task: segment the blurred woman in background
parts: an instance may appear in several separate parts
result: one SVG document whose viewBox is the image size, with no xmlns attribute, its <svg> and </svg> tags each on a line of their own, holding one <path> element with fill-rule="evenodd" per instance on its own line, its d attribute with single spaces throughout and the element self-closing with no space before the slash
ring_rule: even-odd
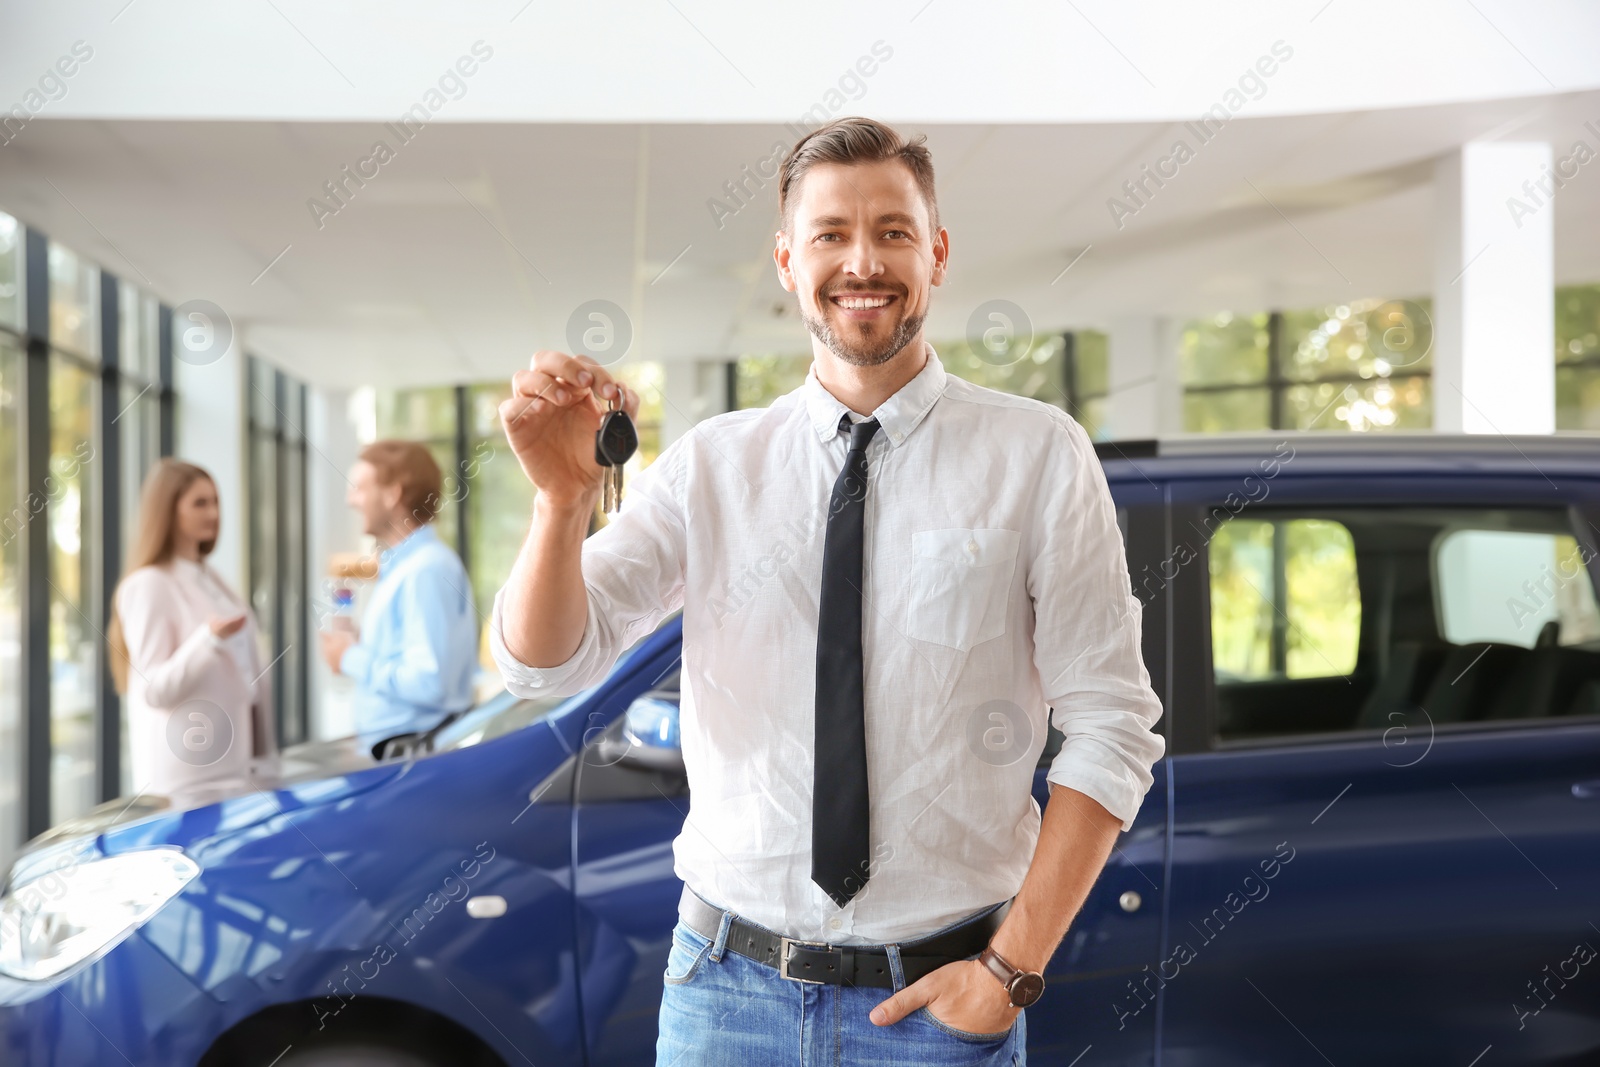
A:
<svg viewBox="0 0 1600 1067">
<path fill-rule="evenodd" d="M 151 470 L 142 489 L 137 534 L 113 600 L 109 636 L 112 672 L 118 691 L 125 694 L 134 792 L 170 793 L 200 780 L 247 774 L 253 757 L 276 754 L 268 675 L 258 650 L 256 624 L 248 606 L 205 561 L 216 545 L 220 523 L 218 492 L 208 472 L 197 466 L 166 457 Z"/>
</svg>

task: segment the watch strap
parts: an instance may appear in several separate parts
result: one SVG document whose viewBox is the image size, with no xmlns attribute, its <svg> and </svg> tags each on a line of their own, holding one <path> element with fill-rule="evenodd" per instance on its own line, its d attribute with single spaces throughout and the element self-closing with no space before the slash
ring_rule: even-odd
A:
<svg viewBox="0 0 1600 1067">
<path fill-rule="evenodd" d="M 1019 971 L 1008 962 L 991 946 L 986 946 L 980 955 L 979 959 L 994 976 L 1000 981 L 1002 985 L 1008 987 L 1011 981 Z"/>
<path fill-rule="evenodd" d="M 1038 993 L 1042 991 L 1042 977 L 1035 972 L 1028 972 L 1014 966 L 990 946 L 986 946 L 979 957 L 980 962 L 1000 981 L 1014 1007 L 1025 1007 L 1038 999 Z M 1017 980 L 1025 975 L 1039 979 L 1039 984 L 1035 986 L 1032 998 L 1018 1003 L 1016 987 Z"/>
</svg>

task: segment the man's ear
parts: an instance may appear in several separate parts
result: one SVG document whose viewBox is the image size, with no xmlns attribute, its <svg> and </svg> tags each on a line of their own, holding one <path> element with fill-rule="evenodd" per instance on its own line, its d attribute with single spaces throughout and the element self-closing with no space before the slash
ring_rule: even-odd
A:
<svg viewBox="0 0 1600 1067">
<path fill-rule="evenodd" d="M 936 286 L 941 285 L 947 276 L 949 260 L 949 237 L 947 229 L 941 227 L 933 237 L 934 266 L 931 278 L 931 284 Z"/>
<path fill-rule="evenodd" d="M 786 291 L 793 292 L 797 291 L 791 267 L 791 261 L 792 251 L 790 247 L 788 235 L 781 230 L 775 233 L 775 239 L 774 260 L 777 267 L 780 281 Z"/>
</svg>

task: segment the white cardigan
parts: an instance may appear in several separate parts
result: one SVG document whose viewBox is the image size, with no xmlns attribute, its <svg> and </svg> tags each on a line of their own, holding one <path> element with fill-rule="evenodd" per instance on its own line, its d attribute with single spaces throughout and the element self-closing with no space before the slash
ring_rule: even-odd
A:
<svg viewBox="0 0 1600 1067">
<path fill-rule="evenodd" d="M 208 565 L 177 556 L 166 563 L 141 567 L 126 577 L 115 600 L 130 658 L 126 703 L 133 790 L 164 795 L 205 779 L 249 775 L 252 757 L 276 754 L 269 675 L 258 652 L 256 622 L 247 606 Z M 235 615 L 245 611 L 246 623 L 234 637 L 218 640 L 209 628 L 211 617 Z"/>
</svg>

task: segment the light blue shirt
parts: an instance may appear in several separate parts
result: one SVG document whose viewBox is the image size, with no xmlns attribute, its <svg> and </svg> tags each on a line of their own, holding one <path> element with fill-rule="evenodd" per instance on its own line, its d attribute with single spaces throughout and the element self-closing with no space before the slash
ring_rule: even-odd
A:
<svg viewBox="0 0 1600 1067">
<path fill-rule="evenodd" d="M 459 556 L 440 540 L 431 523 L 420 527 L 380 556 L 379 578 L 365 611 L 358 643 L 347 649 L 340 661 L 340 672 L 356 681 L 357 690 L 353 701 L 356 729 L 365 745 L 395 734 L 430 729 L 448 712 L 465 710 L 473 704 L 473 679 L 477 664 L 476 610 L 468 576 Z"/>
</svg>

